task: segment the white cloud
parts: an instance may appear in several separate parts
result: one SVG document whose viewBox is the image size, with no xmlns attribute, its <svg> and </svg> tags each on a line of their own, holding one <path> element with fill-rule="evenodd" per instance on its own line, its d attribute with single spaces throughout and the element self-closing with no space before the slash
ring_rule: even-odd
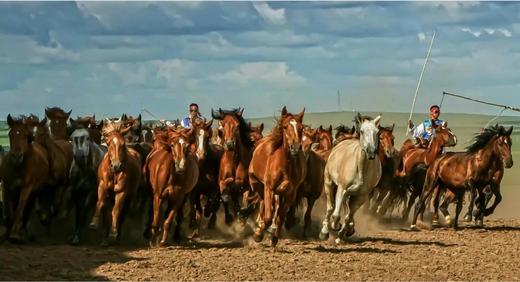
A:
<svg viewBox="0 0 520 282">
<path fill-rule="evenodd" d="M 253 2 L 253 5 L 257 12 L 267 21 L 273 24 L 279 25 L 286 24 L 285 10 L 284 8 L 278 9 L 272 9 L 267 3 L 263 2 Z"/>
<path fill-rule="evenodd" d="M 512 35 L 511 31 L 508 30 L 504 28 L 499 29 L 497 30 L 503 34 L 503 35 L 507 37 L 511 37 Z"/>
<path fill-rule="evenodd" d="M 475 37 L 479 37 L 482 33 L 479 31 L 473 31 L 469 28 L 461 28 L 460 30 L 464 32 L 470 33 L 471 34 Z"/>
<path fill-rule="evenodd" d="M 425 33 L 421 32 L 417 34 L 417 36 L 419 40 L 419 41 L 424 42 L 426 38 L 426 37 Z"/>
<path fill-rule="evenodd" d="M 495 32 L 495 30 L 491 28 L 485 28 L 484 31 L 490 35 L 494 34 Z"/>
<path fill-rule="evenodd" d="M 223 81 L 229 81 L 239 86 L 244 87 L 251 86 L 252 83 L 259 82 L 265 85 L 280 88 L 289 88 L 296 87 L 305 83 L 305 79 L 295 72 L 290 70 L 286 62 L 255 62 L 253 63 L 246 63 L 242 64 L 233 70 L 213 76 L 211 79 L 218 82 Z"/>
</svg>

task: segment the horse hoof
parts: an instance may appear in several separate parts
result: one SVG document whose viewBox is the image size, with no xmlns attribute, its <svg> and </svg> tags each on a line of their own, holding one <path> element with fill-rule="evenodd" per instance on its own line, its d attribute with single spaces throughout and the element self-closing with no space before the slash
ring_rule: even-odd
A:
<svg viewBox="0 0 520 282">
<path fill-rule="evenodd" d="M 352 228 L 348 228 L 344 234 L 345 238 L 352 236 L 355 232 L 355 230 L 352 226 Z"/>
<path fill-rule="evenodd" d="M 89 224 L 89 229 L 95 231 L 97 231 L 99 226 L 98 227 L 98 223 L 93 221 Z"/>
<path fill-rule="evenodd" d="M 467 213 L 464 217 L 464 221 L 469 222 L 473 221 L 472 220 L 472 215 L 468 213 L 468 215 Z"/>
<path fill-rule="evenodd" d="M 114 244 L 117 242 L 118 238 L 118 233 L 114 232 L 110 232 L 108 236 L 108 239 L 109 243 Z"/>
<path fill-rule="evenodd" d="M 276 247 L 276 246 L 278 242 L 278 237 L 273 236 L 271 239 L 271 247 Z"/>
<path fill-rule="evenodd" d="M 167 247 L 168 245 L 169 244 L 165 241 L 163 241 L 161 240 L 159 244 L 159 247 Z"/>
<path fill-rule="evenodd" d="M 80 239 L 79 241 L 79 237 L 78 235 L 74 235 L 71 240 L 70 242 L 72 246 L 73 245 L 75 246 L 79 245 Z"/>
<path fill-rule="evenodd" d="M 441 226 L 438 220 L 433 220 L 431 225 L 433 229 L 434 228 L 438 228 L 441 227 Z"/>
<path fill-rule="evenodd" d="M 478 219 L 475 224 L 476 227 L 484 227 L 483 219 Z"/>
<path fill-rule="evenodd" d="M 259 233 L 259 234 L 255 232 L 255 234 L 253 236 L 254 241 L 258 243 L 260 243 L 263 239 L 263 233 Z"/>
<path fill-rule="evenodd" d="M 225 222 L 227 225 L 231 225 L 233 221 L 233 216 L 229 215 L 226 214 L 225 217 Z"/>
<path fill-rule="evenodd" d="M 324 241 L 328 239 L 329 237 L 329 233 L 320 232 L 319 237 L 319 239 Z"/>
<path fill-rule="evenodd" d="M 420 229 L 414 224 L 410 226 L 410 231 L 420 231 Z"/>
</svg>

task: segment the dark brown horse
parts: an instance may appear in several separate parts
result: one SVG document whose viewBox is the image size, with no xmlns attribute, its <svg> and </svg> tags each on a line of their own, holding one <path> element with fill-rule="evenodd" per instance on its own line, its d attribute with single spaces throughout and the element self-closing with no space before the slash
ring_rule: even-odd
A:
<svg viewBox="0 0 520 282">
<path fill-rule="evenodd" d="M 295 210 L 304 198 L 307 200 L 307 208 L 304 217 L 304 223 L 303 236 L 306 237 L 309 231 L 311 224 L 311 218 L 312 210 L 316 200 L 319 198 L 323 191 L 324 171 L 325 165 L 333 146 L 332 127 L 331 125 L 327 130 L 321 126 L 314 131 L 304 130 L 302 141 L 302 147 L 305 152 L 305 142 L 311 139 L 313 144 L 311 149 L 308 153 L 306 164 L 307 166 L 307 171 L 305 179 L 298 189 L 295 203 L 292 206 L 288 213 L 285 227 L 289 228 L 295 223 L 294 216 Z"/>
<path fill-rule="evenodd" d="M 67 211 L 67 195 L 70 183 L 69 176 L 73 158 L 73 151 L 72 144 L 65 139 L 52 139 L 50 130 L 47 124 L 47 116 L 36 126 L 35 141 L 41 145 L 46 149 L 49 163 L 49 176 L 44 190 L 38 198 L 40 206 L 40 218 L 43 224 L 48 224 L 52 216 L 56 215 L 60 211 L 64 216 Z M 61 126 L 61 123 L 55 123 L 57 124 Z"/>
<path fill-rule="evenodd" d="M 165 246 L 168 239 L 171 225 L 178 212 L 176 230 L 177 237 L 180 232 L 180 228 L 182 217 L 182 210 L 186 197 L 192 190 L 197 182 L 199 174 L 196 157 L 190 152 L 188 140 L 190 140 L 193 129 L 180 129 L 174 130 L 170 129 L 168 136 L 169 148 L 156 150 L 150 155 L 146 162 L 145 171 L 146 180 L 152 189 L 153 193 L 153 215 L 151 223 L 151 230 L 152 242 L 155 242 L 159 234 L 160 209 L 164 202 L 167 204 L 166 214 L 162 230 L 162 237 L 160 241 L 160 246 Z"/>
<path fill-rule="evenodd" d="M 344 125 L 340 125 L 335 128 L 336 132 L 335 137 L 335 139 L 333 143 L 333 146 L 337 145 L 341 141 L 355 138 L 359 138 L 359 136 L 356 131 L 355 126 L 349 127 L 348 127 Z"/>
<path fill-rule="evenodd" d="M 141 179 L 142 173 L 139 153 L 127 146 L 124 136 L 125 132 L 122 123 L 107 121 L 103 130 L 105 132 L 104 137 L 108 146 L 108 151 L 105 155 L 98 169 L 98 195 L 95 213 L 89 226 L 91 229 L 95 230 L 99 229 L 100 219 L 106 205 L 106 201 L 113 197 L 114 203 L 111 215 L 111 225 L 108 236 L 108 239 L 113 242 L 119 240 L 120 228 L 124 214 L 123 210 L 126 205 L 128 208 L 128 200 L 137 193 L 142 180 Z M 110 220 L 107 217 L 107 224 Z"/>
<path fill-rule="evenodd" d="M 50 131 L 52 139 L 59 140 L 68 140 L 67 129 L 67 121 L 72 111 L 72 110 L 67 113 L 58 107 L 53 107 L 51 108 L 46 108 L 45 113 L 46 117 L 50 120 Z"/>
<path fill-rule="evenodd" d="M 69 136 L 74 130 L 84 128 L 89 131 L 90 139 L 94 142 L 99 145 L 101 144 L 101 139 L 102 135 L 101 132 L 103 125 L 103 120 L 99 123 L 96 122 L 95 115 L 89 116 L 79 117 L 79 116 L 75 119 L 69 118 L 70 125 L 68 128 Z"/>
<path fill-rule="evenodd" d="M 411 228 L 416 230 L 416 223 L 418 214 L 424 212 L 426 201 L 436 186 L 448 189 L 455 194 L 457 200 L 456 213 L 452 224 L 456 230 L 458 226 L 458 218 L 462 207 L 463 197 L 466 190 L 477 190 L 479 194 L 477 201 L 479 210 L 477 216 L 481 220 L 485 212 L 485 197 L 483 189 L 488 185 L 493 183 L 495 161 L 502 162 L 505 168 L 510 168 L 514 165 L 511 153 L 511 134 L 514 127 L 510 127 L 507 131 L 503 126 L 495 126 L 489 127 L 479 134 L 475 136 L 473 144 L 468 147 L 466 152 L 448 152 L 439 158 L 428 168 L 424 185 L 420 200 L 416 206 Z"/>
<path fill-rule="evenodd" d="M 247 172 L 254 148 L 254 144 L 250 137 L 251 129 L 243 118 L 243 109 L 239 109 L 227 110 L 220 109 L 217 111 L 212 110 L 212 114 L 213 118 L 219 121 L 219 134 L 223 142 L 224 151 L 220 161 L 218 182 L 225 210 L 225 220 L 228 225 L 232 222 L 233 216 L 229 209 L 229 203 L 233 202 L 233 213 L 239 212 L 240 206 L 238 199 L 242 193 L 242 204 L 245 206 L 249 189 Z"/>
<path fill-rule="evenodd" d="M 255 230 L 254 239 L 258 242 L 262 240 L 264 234 L 264 230 L 272 224 L 274 218 L 276 229 L 273 234 L 271 240 L 272 246 L 276 246 L 288 211 L 293 204 L 296 198 L 298 188 L 305 179 L 307 167 L 305 157 L 301 147 L 304 111 L 298 114 L 294 115 L 288 112 L 285 106 L 284 106 L 277 124 L 273 129 L 270 135 L 265 137 L 258 145 L 255 149 L 249 170 L 249 179 L 252 191 L 260 195 L 260 205 L 258 213 L 257 226 Z"/>
<path fill-rule="evenodd" d="M 8 135 L 9 137 L 10 149 L 6 156 L 4 157 L 0 171 L 0 178 L 3 182 L 3 196 L 4 206 L 3 210 L 8 239 L 17 242 L 21 242 L 25 241 L 27 233 L 27 223 L 37 194 L 40 193 L 48 178 L 49 174 L 49 164 L 47 152 L 44 147 L 33 141 L 33 133 L 29 126 L 24 123 L 22 119 L 14 119 L 8 114 L 7 122 L 10 129 Z"/>
<path fill-rule="evenodd" d="M 256 145 L 263 137 L 263 135 L 262 133 L 264 128 L 264 124 L 262 123 L 258 125 L 254 126 L 253 126 L 250 121 L 248 124 L 250 128 L 250 132 L 251 131 L 249 136 L 251 141 Z"/>
</svg>

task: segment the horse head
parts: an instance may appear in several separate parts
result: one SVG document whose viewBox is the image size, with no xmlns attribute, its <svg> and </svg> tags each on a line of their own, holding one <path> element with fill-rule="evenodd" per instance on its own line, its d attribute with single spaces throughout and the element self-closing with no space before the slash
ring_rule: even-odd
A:
<svg viewBox="0 0 520 282">
<path fill-rule="evenodd" d="M 394 145 L 394 139 L 393 130 L 395 126 L 393 123 L 391 127 L 383 127 L 379 125 L 378 124 L 379 134 L 379 150 L 388 158 L 392 158 L 394 155 L 396 151 Z"/>
<path fill-rule="evenodd" d="M 382 115 L 378 115 L 375 119 L 367 116 L 362 116 L 359 112 L 355 119 L 356 126 L 356 130 L 360 137 L 360 142 L 362 150 L 366 153 L 367 157 L 371 160 L 375 159 L 377 152 L 378 148 L 379 136 L 378 138 L 379 132 L 378 125 Z"/>
<path fill-rule="evenodd" d="M 251 122 L 249 122 L 248 125 L 250 129 L 250 133 L 249 135 L 251 142 L 255 143 L 259 141 L 259 140 L 263 138 L 263 134 L 262 133 L 264 128 L 264 124 L 262 123 L 256 126 L 253 126 Z"/>
<path fill-rule="evenodd" d="M 67 128 L 67 121 L 69 118 L 72 111 L 66 112 L 57 106 L 52 108 L 45 108 L 45 115 L 50 121 L 50 129 L 52 136 L 60 138 L 66 138 Z"/>
<path fill-rule="evenodd" d="M 305 111 L 305 107 L 299 114 L 294 115 L 288 112 L 285 105 L 282 110 L 281 117 L 279 124 L 283 131 L 283 140 L 284 146 L 287 146 L 291 155 L 296 156 L 302 149 L 302 138 L 303 124 L 302 124 Z"/>
<path fill-rule="evenodd" d="M 7 122 L 10 129 L 8 134 L 9 138 L 10 148 L 10 155 L 12 162 L 13 160 L 14 165 L 18 166 L 22 164 L 24 159 L 25 154 L 30 150 L 31 144 L 33 140 L 33 133 L 30 127 L 26 124 L 24 122 L 22 118 L 12 118 L 10 114 L 7 117 Z"/>
<path fill-rule="evenodd" d="M 511 134 L 513 130 L 513 126 L 506 130 L 503 126 L 497 126 L 499 129 L 498 133 L 498 137 L 495 142 L 495 147 L 498 152 L 498 154 L 503 163 L 504 167 L 509 168 L 513 167 L 513 161 L 511 151 L 512 143 Z"/>
<path fill-rule="evenodd" d="M 319 144 L 318 149 L 321 150 L 330 150 L 332 147 L 333 142 L 332 133 L 332 125 L 330 125 L 328 129 L 324 129 L 321 125 L 317 130 L 317 141 Z"/>
<path fill-rule="evenodd" d="M 317 140 L 317 130 L 313 130 L 310 126 L 304 125 L 302 131 L 302 149 L 306 154 L 311 148 L 312 144 L 316 142 Z"/>
<path fill-rule="evenodd" d="M 88 162 L 88 158 L 90 154 L 90 145 L 91 139 L 89 131 L 87 128 L 78 128 L 73 131 L 70 136 L 71 142 L 72 142 L 74 159 L 75 163 L 81 167 L 85 167 Z"/>
<path fill-rule="evenodd" d="M 239 138 L 241 142 L 247 142 L 250 140 L 241 140 L 240 135 L 240 129 L 242 117 L 244 109 L 242 108 L 234 109 L 230 111 L 223 111 L 220 107 L 218 111 L 212 110 L 212 118 L 219 121 L 219 137 L 223 140 L 224 148 L 225 150 L 234 151 L 237 145 L 237 141 Z"/>
<path fill-rule="evenodd" d="M 175 172 L 181 174 L 185 173 L 186 165 L 186 159 L 189 152 L 189 146 L 190 140 L 195 129 L 191 128 L 192 129 L 185 129 L 169 130 L 168 134 L 171 151 L 175 166 Z"/>
<path fill-rule="evenodd" d="M 457 142 L 457 138 L 456 136 L 451 130 L 448 126 L 447 122 L 446 121 L 439 125 L 438 125 L 433 122 L 432 121 L 434 132 L 434 137 L 433 135 L 432 140 L 429 145 L 432 145 L 434 139 L 436 142 L 440 142 L 441 146 L 444 147 L 456 146 Z"/>
<path fill-rule="evenodd" d="M 212 136 L 212 127 L 213 119 L 206 123 L 204 120 L 200 119 L 194 123 L 193 129 L 194 127 L 195 147 L 196 145 L 195 152 L 196 155 L 199 160 L 203 160 L 206 155 L 208 150 L 209 142 Z"/>
<path fill-rule="evenodd" d="M 119 130 L 115 130 L 104 136 L 106 140 L 108 147 L 107 155 L 110 161 L 110 165 L 113 172 L 116 173 L 123 171 L 127 158 L 126 140 L 123 136 L 122 132 L 118 131 Z"/>
</svg>

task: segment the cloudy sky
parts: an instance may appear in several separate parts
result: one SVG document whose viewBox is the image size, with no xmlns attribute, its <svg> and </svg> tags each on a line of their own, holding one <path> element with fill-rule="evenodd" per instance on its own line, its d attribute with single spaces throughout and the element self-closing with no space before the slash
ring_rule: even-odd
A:
<svg viewBox="0 0 520 282">
<path fill-rule="evenodd" d="M 235 2 L 112 2 L 59 2 L 17 3 L 1 2 L 0 10 L 0 117 L 9 113 L 42 113 L 45 106 L 60 106 L 73 110 L 73 114 L 118 115 L 123 112 L 134 114 L 145 108 L 161 117 L 172 118 L 185 116 L 189 102 L 198 102 L 204 115 L 208 115 L 211 107 L 245 106 L 247 117 L 271 116 L 285 104 L 294 112 L 304 106 L 313 112 L 337 110 L 337 90 L 341 92 L 343 109 L 408 112 L 431 35 L 435 29 L 437 35 L 418 99 L 416 110 L 424 111 L 430 103 L 440 103 L 442 90 L 520 107 L 520 3 L 464 2 Z M 447 97 L 442 111 L 496 114 L 500 110 Z"/>
</svg>

